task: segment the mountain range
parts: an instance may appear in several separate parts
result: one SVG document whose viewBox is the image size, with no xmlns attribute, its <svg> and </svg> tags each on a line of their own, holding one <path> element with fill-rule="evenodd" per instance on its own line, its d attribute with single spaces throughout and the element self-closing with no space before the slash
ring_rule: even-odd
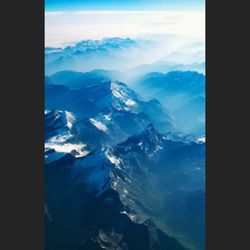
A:
<svg viewBox="0 0 250 250">
<path fill-rule="evenodd" d="M 176 135 L 171 118 L 158 100 L 142 101 L 139 96 L 124 83 L 101 80 L 83 82 L 75 88 L 54 83 L 55 78 L 45 77 L 45 157 L 46 215 L 47 249 L 53 249 L 57 243 L 63 249 L 83 249 L 141 249 L 199 249 L 203 247 L 204 217 L 202 213 L 204 205 L 204 142 L 197 137 L 185 137 Z M 193 218 L 194 213 L 196 217 L 195 222 Z M 162 134 L 156 130 L 161 130 Z"/>
<path fill-rule="evenodd" d="M 100 40 L 85 40 L 66 47 L 56 48 L 45 47 L 45 75 L 51 75 L 61 71 L 68 70 L 72 71 L 87 72 L 98 69 L 120 72 L 118 80 L 127 82 L 133 80 L 133 78 L 139 75 L 154 72 L 158 72 L 165 73 L 177 70 L 186 71 L 190 70 L 199 72 L 205 74 L 205 63 L 201 59 L 180 64 L 177 60 L 171 60 L 173 52 L 167 56 L 165 55 L 169 53 L 168 49 L 161 45 L 157 42 L 146 39 L 137 39 L 113 37 Z M 181 58 L 182 54 L 178 53 L 174 57 Z"/>
<path fill-rule="evenodd" d="M 45 48 L 45 80 L 44 87 L 45 93 L 44 116 L 45 208 L 45 250 L 97 250 L 101 249 L 114 250 L 205 250 L 205 244 L 205 85 L 204 64 L 176 65 L 164 62 L 133 64 L 140 59 L 134 55 L 139 55 L 150 45 L 144 41 L 127 38 L 109 38 L 101 40 L 86 40 L 64 48 Z"/>
<path fill-rule="evenodd" d="M 83 142 L 79 142 L 72 115 L 67 112 L 46 112 L 46 133 L 45 156 L 46 166 L 45 170 L 46 194 L 46 223 L 48 236 L 46 240 L 58 238 L 63 250 L 68 248 L 66 244 L 70 244 L 71 249 L 100 249 L 104 246 L 109 249 L 193 249 L 192 244 L 200 246 L 204 243 L 201 238 L 204 227 L 200 206 L 204 207 L 204 201 L 200 200 L 200 195 L 204 195 L 204 142 L 186 142 L 175 140 L 170 137 L 159 134 L 151 124 L 142 132 L 129 138 L 123 142 L 116 145 L 108 146 L 103 145 L 93 149 Z M 196 222 L 194 222 L 192 215 L 196 213 Z M 48 243 L 52 250 L 55 243 Z M 68 235 L 65 243 L 63 235 Z M 62 228 L 66 229 L 65 233 Z"/>
<path fill-rule="evenodd" d="M 74 81 L 71 85 L 76 86 L 76 82 L 78 82 L 78 88 L 71 88 L 67 86 L 56 84 L 54 84 L 55 78 L 45 77 L 45 108 L 52 110 L 54 109 L 65 110 L 72 112 L 78 117 L 79 123 L 95 127 L 109 135 L 115 140 L 116 136 L 119 140 L 146 128 L 149 123 L 153 123 L 160 132 L 167 132 L 173 129 L 172 119 L 169 115 L 167 110 L 156 99 L 152 99 L 146 102 L 140 99 L 138 95 L 126 85 L 120 82 L 101 80 L 98 75 L 95 80 L 90 79 L 81 81 Z M 80 77 L 82 80 L 82 75 Z"/>
<path fill-rule="evenodd" d="M 155 72 L 150 73 L 137 78 L 129 85 L 135 89 L 145 99 L 149 99 L 153 97 L 159 100 L 165 108 L 167 108 L 176 121 L 176 125 L 179 129 L 188 133 L 196 133 L 200 134 L 205 133 L 205 89 L 206 87 L 204 75 L 195 71 L 172 71 L 166 74 Z"/>
<path fill-rule="evenodd" d="M 125 66 L 132 49 L 138 48 L 141 44 L 141 42 L 128 38 L 121 38 L 108 38 L 101 40 L 84 40 L 71 46 L 68 46 L 64 48 L 45 48 L 45 74 L 49 75 L 66 69 L 68 70 L 81 71 L 90 71 L 98 68 L 111 70 L 115 69 L 119 69 Z"/>
</svg>

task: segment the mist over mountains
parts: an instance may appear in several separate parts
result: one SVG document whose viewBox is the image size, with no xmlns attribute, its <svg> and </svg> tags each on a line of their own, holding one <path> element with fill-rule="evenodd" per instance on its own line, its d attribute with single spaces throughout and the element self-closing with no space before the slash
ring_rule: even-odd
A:
<svg viewBox="0 0 250 250">
<path fill-rule="evenodd" d="M 144 75 L 136 79 L 132 85 L 135 90 L 147 99 L 153 97 L 158 99 L 173 115 L 176 121 L 176 125 L 179 129 L 188 133 L 205 133 L 205 76 L 202 74 L 195 71 L 172 71 L 166 74 L 155 72 Z"/>
<path fill-rule="evenodd" d="M 204 61 L 191 61 L 187 64 L 159 60 L 159 48 L 154 48 L 155 41 L 126 38 L 108 38 L 101 40 L 86 40 L 64 48 L 45 48 L 45 109 L 44 113 L 45 133 L 45 188 L 46 250 L 93 250 L 102 249 L 137 250 L 205 250 L 205 93 L 206 78 Z M 199 53 L 200 48 L 185 53 Z M 168 58 L 175 58 L 172 50 Z M 158 57 L 149 58 L 156 52 Z M 166 54 L 162 53 L 162 58 L 166 58 Z"/>
<path fill-rule="evenodd" d="M 183 45 L 181 38 L 170 36 L 165 37 L 159 37 L 144 39 L 121 38 L 117 37 L 111 38 L 105 38 L 101 40 L 85 40 L 65 47 L 57 48 L 45 47 L 45 74 L 50 75 L 59 71 L 66 70 L 85 72 L 99 69 L 120 71 L 128 78 L 133 77 L 139 74 L 146 73 L 159 70 L 165 73 L 172 70 L 196 70 L 202 73 L 205 73 L 205 67 L 204 63 L 205 59 L 205 55 L 203 45 L 195 41 L 191 41 Z M 164 43 L 163 44 L 162 39 L 167 39 L 168 42 Z M 186 52 L 191 51 L 190 54 Z M 116 79 L 119 80 L 125 80 L 123 79 Z"/>
</svg>

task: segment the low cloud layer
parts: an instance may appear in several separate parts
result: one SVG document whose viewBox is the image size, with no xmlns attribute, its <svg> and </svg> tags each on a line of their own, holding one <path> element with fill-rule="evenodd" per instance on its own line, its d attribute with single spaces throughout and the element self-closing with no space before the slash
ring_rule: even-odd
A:
<svg viewBox="0 0 250 250">
<path fill-rule="evenodd" d="M 181 37 L 184 39 L 190 40 L 190 39 L 204 42 L 205 38 L 205 13 L 201 11 L 188 11 L 184 12 L 176 11 L 73 11 L 69 12 L 45 12 L 45 46 L 63 46 L 84 39 L 101 39 L 105 37 L 112 37 L 117 36 L 121 37 L 142 38 L 149 36 L 164 35 L 169 35 Z"/>
</svg>

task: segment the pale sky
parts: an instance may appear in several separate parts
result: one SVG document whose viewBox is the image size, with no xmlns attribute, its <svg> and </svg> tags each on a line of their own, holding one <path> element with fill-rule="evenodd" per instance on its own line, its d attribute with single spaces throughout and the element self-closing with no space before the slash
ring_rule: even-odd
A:
<svg viewBox="0 0 250 250">
<path fill-rule="evenodd" d="M 45 12 L 45 46 L 52 46 L 50 47 L 63 46 L 86 39 L 101 39 L 105 37 L 129 37 L 134 38 L 158 35 L 173 35 L 183 37 L 183 39 L 194 39 L 203 42 L 205 41 L 205 11 L 106 11 L 88 11 L 71 11 Z"/>
</svg>

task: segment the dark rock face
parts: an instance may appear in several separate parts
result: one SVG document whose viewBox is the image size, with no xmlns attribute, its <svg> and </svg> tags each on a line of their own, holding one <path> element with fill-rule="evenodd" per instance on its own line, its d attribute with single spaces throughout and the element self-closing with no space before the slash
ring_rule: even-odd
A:
<svg viewBox="0 0 250 250">
<path fill-rule="evenodd" d="M 46 221 L 46 249 L 68 249 L 88 250 L 93 249 L 123 249 L 136 250 L 140 249 L 151 250 L 160 249 L 181 250 L 185 249 L 174 239 L 168 236 L 158 229 L 156 227 L 153 222 L 147 221 L 140 223 L 133 222 L 123 211 L 128 210 L 121 202 L 118 194 L 115 190 L 108 188 L 101 196 L 96 197 L 91 193 L 87 192 L 83 184 L 76 184 L 75 180 L 71 178 L 70 172 L 75 160 L 74 156 L 68 155 L 62 159 L 47 166 L 45 170 L 45 174 L 46 192 L 45 192 L 47 208 Z"/>
<path fill-rule="evenodd" d="M 143 100 L 125 84 L 95 77 L 95 73 L 91 73 L 91 84 L 86 79 L 89 75 L 76 74 L 72 72 L 63 72 L 45 80 L 45 174 L 45 202 L 46 250 L 94 250 L 98 249 L 119 250 L 204 250 L 205 206 L 205 144 L 197 135 L 184 136 L 174 129 L 174 121 L 158 100 L 154 99 L 147 101 Z M 56 83 L 65 73 L 67 77 L 67 86 Z M 202 98 L 197 97 L 190 105 L 194 106 L 203 102 Z M 72 88 L 68 86 L 76 83 L 75 77 L 80 77 L 82 82 Z M 187 77 L 194 78 L 190 72 Z M 177 80 L 183 74 L 177 74 Z M 188 86 L 193 85 L 192 80 Z M 169 78 L 175 77 L 170 74 Z"/>
</svg>

